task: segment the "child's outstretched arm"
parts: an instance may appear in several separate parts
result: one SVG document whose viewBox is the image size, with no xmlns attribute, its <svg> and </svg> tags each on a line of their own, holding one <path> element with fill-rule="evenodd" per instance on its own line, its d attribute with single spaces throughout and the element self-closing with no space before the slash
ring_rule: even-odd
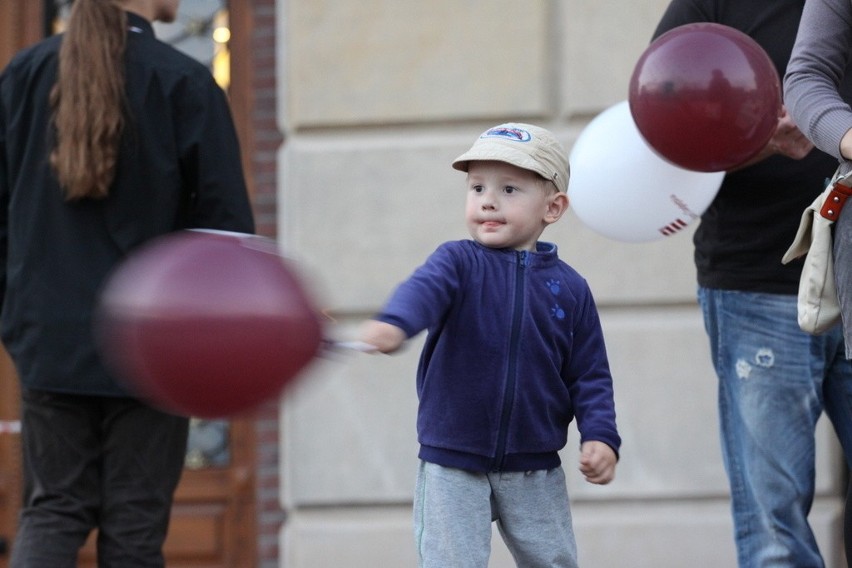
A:
<svg viewBox="0 0 852 568">
<path fill-rule="evenodd" d="M 362 326 L 359 340 L 370 345 L 375 346 L 376 350 L 383 353 L 391 353 L 399 349 L 407 338 L 405 332 L 400 328 L 391 324 L 375 320 L 369 320 Z"/>
<path fill-rule="evenodd" d="M 580 465 L 579 469 L 588 482 L 602 485 L 607 484 L 614 479 L 617 457 L 615 452 L 610 446 L 603 442 L 592 440 L 583 443 L 581 447 Z"/>
</svg>

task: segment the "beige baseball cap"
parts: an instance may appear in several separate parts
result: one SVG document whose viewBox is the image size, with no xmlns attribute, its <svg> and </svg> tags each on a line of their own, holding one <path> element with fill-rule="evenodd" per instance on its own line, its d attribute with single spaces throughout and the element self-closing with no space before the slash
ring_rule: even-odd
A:
<svg viewBox="0 0 852 568">
<path fill-rule="evenodd" d="M 482 133 L 469 150 L 454 160 L 452 164 L 453 168 L 466 172 L 470 161 L 479 160 L 492 160 L 505 162 L 537 173 L 544 178 L 553 182 L 559 191 L 566 192 L 570 173 L 567 153 L 559 141 L 546 129 L 533 125 L 521 123 L 506 123 L 490 128 Z"/>
</svg>

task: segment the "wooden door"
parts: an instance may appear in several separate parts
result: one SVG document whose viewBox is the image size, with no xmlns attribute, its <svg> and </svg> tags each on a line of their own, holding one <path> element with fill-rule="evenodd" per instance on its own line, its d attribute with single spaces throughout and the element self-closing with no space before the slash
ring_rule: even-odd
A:
<svg viewBox="0 0 852 568">
<path fill-rule="evenodd" d="M 194 432 L 206 437 L 187 454 L 187 466 L 176 494 L 169 534 L 164 547 L 169 568 L 252 568 L 257 564 L 256 509 L 254 465 L 256 461 L 254 422 L 250 416 L 237 420 L 195 423 Z M 0 568 L 7 568 L 9 548 L 14 537 L 21 498 L 20 442 L 16 430 L 19 413 L 19 396 L 17 378 L 8 357 L 0 346 Z M 0 69 L 21 48 L 40 39 L 51 29 L 56 4 L 54 0 L 0 0 Z M 250 155 L 251 135 L 250 120 L 250 68 L 243 66 L 231 75 L 230 93 L 233 109 L 245 156 Z M 229 12 L 233 52 L 247 54 L 251 27 L 251 3 L 235 1 Z M 81 553 L 80 567 L 95 566 L 94 535 Z M 182 0 L 181 10 L 211 3 Z M 220 436 L 211 446 L 210 435 Z"/>
<path fill-rule="evenodd" d="M 18 432 L 19 398 L 16 377 L 9 356 L 0 347 L 0 568 L 8 568 L 8 555 L 17 524 L 17 514 L 21 497 L 20 445 Z"/>
<path fill-rule="evenodd" d="M 17 524 L 17 515 L 21 498 L 20 441 L 18 433 L 19 401 L 19 393 L 17 380 L 13 366 L 5 350 L 0 347 L 0 568 L 8 568 L 8 555 Z M 21 47 L 36 41 L 44 36 L 43 11 L 40 2 L 13 0 L 0 0 L 0 68 L 4 67 L 13 54 Z"/>
</svg>

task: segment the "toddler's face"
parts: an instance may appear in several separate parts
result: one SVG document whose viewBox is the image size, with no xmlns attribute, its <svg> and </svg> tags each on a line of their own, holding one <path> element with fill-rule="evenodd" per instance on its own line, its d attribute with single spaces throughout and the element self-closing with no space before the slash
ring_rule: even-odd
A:
<svg viewBox="0 0 852 568">
<path fill-rule="evenodd" d="M 508 248 L 533 251 L 536 243 L 546 225 L 554 221 L 548 217 L 552 202 L 559 195 L 551 184 L 533 172 L 500 161 L 470 161 L 467 180 L 466 222 L 472 238 L 483 245 L 495 248 Z"/>
</svg>

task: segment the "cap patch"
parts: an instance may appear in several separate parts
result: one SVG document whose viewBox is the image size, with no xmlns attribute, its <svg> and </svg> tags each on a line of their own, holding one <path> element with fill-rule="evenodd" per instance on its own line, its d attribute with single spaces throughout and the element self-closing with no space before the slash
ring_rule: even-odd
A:
<svg viewBox="0 0 852 568">
<path fill-rule="evenodd" d="M 529 142 L 532 138 L 531 134 L 526 130 L 518 128 L 495 127 L 488 130 L 479 137 L 482 138 L 500 138 L 516 142 Z"/>
</svg>

